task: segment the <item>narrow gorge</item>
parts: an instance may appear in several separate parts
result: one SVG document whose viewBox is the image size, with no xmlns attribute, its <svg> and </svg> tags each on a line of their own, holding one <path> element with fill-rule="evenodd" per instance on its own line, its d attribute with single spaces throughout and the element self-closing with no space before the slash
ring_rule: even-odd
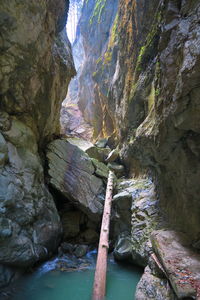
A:
<svg viewBox="0 0 200 300">
<path fill-rule="evenodd" d="M 110 228 L 107 291 L 106 300 L 155 300 L 200 299 L 200 79 L 200 0 L 29 0 L 0 0 L 0 67 L 0 269 L 0 299 L 28 300 L 87 300 L 91 299 L 94 269 L 109 170 L 115 173 Z"/>
</svg>

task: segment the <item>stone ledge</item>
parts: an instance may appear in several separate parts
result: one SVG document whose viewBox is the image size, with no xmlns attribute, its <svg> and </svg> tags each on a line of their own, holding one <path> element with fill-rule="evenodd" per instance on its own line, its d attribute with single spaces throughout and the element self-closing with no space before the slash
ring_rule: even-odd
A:
<svg viewBox="0 0 200 300">
<path fill-rule="evenodd" d="M 199 299 L 200 285 L 200 255 L 192 250 L 190 246 L 190 242 L 186 236 L 180 232 L 159 230 L 153 232 L 151 238 L 153 248 L 159 259 L 176 294 L 179 299 L 190 297 L 194 297 L 194 299 Z"/>
</svg>

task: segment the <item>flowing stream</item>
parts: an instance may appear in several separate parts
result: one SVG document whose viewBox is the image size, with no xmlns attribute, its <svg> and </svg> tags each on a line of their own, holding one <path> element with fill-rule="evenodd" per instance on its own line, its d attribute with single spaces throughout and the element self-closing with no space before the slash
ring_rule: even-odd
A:
<svg viewBox="0 0 200 300">
<path fill-rule="evenodd" d="M 96 251 L 90 251 L 84 259 L 78 259 L 70 256 L 57 257 L 45 263 L 33 273 L 18 281 L 15 293 L 12 298 L 14 300 L 90 300 L 91 298 L 94 275 L 96 259 Z M 109 256 L 108 262 L 107 283 L 107 293 L 106 300 L 134 300 L 134 296 L 137 284 L 142 274 L 142 270 L 134 266 L 119 264 L 115 262 L 112 256 Z"/>
</svg>

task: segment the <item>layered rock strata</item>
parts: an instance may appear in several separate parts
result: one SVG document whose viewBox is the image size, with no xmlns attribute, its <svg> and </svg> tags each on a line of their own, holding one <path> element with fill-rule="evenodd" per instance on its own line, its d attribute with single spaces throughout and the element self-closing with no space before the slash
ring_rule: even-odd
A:
<svg viewBox="0 0 200 300">
<path fill-rule="evenodd" d="M 67 198 L 71 201 L 87 214 L 92 219 L 95 221 L 99 221 L 102 212 L 104 199 L 105 189 L 102 179 L 95 175 L 95 166 L 89 156 L 85 152 L 75 145 L 66 140 L 56 140 L 49 144 L 48 149 L 47 155 L 49 163 L 49 169 L 50 183 L 53 187 L 59 191 Z"/>
</svg>

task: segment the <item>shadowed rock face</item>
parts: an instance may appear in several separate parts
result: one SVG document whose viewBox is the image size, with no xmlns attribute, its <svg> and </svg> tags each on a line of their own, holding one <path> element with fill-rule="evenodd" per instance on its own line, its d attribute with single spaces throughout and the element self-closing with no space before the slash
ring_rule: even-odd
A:
<svg viewBox="0 0 200 300">
<path fill-rule="evenodd" d="M 94 100 L 92 106 L 94 111 L 99 112 L 99 102 L 104 107 L 111 123 L 104 118 L 104 133 L 114 135 L 121 148 L 121 156 L 130 172 L 139 172 L 143 169 L 150 168 L 155 176 L 160 200 L 159 204 L 170 223 L 175 227 L 186 232 L 195 239 L 199 232 L 200 222 L 199 214 L 200 210 L 199 193 L 199 146 L 200 121 L 199 96 L 199 82 L 200 78 L 199 67 L 200 56 L 199 17 L 200 10 L 199 1 L 155 1 L 120 0 L 117 15 L 112 24 L 106 46 L 94 66 L 92 79 L 95 83 L 95 95 L 91 93 L 90 98 Z M 89 87 L 92 81 L 87 72 L 81 75 L 88 79 L 88 83 L 83 86 L 80 95 L 85 87 Z M 99 133 L 99 116 L 105 115 L 98 113 L 97 123 L 93 125 Z M 82 93 L 88 97 L 87 92 Z M 91 50 L 96 54 L 95 49 Z"/>
<path fill-rule="evenodd" d="M 38 150 L 55 134 L 59 134 L 59 115 L 61 103 L 65 96 L 70 79 L 75 73 L 70 46 L 66 34 L 63 30 L 65 24 L 68 1 L 54 1 L 50 0 L 26 1 L 11 0 L 6 2 L 0 1 L 1 28 L 0 85 L 1 94 L 0 107 L 0 230 L 0 263 L 21 268 L 28 266 L 48 255 L 48 253 L 55 250 L 60 239 L 61 229 L 59 217 L 53 199 L 44 183 L 43 165 Z M 1 266 L 3 277 L 0 273 L 1 285 L 8 283 L 13 274 Z"/>
<path fill-rule="evenodd" d="M 157 180 L 157 184 L 160 196 L 160 205 L 172 225 L 188 233 L 191 238 L 195 238 L 199 231 L 200 222 L 199 215 L 200 209 L 198 180 L 200 167 L 199 162 L 199 135 L 200 131 L 199 122 L 199 81 L 200 77 L 199 68 L 200 49 L 199 45 L 200 41 L 199 33 L 199 20 L 200 7 L 198 1 L 193 1 L 190 5 L 183 1 L 180 3 L 171 1 L 167 1 L 165 6 L 160 8 L 160 13 L 162 17 L 160 24 L 162 30 L 161 31 L 155 58 L 151 63 L 145 62 L 149 47 L 147 38 L 139 60 L 141 71 L 135 71 L 139 76 L 136 82 L 135 91 L 141 90 L 139 82 L 143 80 L 143 90 L 146 95 L 145 101 L 148 103 L 149 108 L 142 123 L 136 128 L 126 133 L 126 140 L 123 144 L 122 154 L 126 162 L 130 165 L 130 161 L 139 160 L 141 165 L 153 169 Z M 152 78 L 151 82 L 151 86 L 144 80 L 147 76 Z M 132 100 L 137 101 L 137 92 Z M 130 118 L 129 127 L 132 123 Z M 144 63 L 140 62 L 141 58 Z"/>
</svg>

